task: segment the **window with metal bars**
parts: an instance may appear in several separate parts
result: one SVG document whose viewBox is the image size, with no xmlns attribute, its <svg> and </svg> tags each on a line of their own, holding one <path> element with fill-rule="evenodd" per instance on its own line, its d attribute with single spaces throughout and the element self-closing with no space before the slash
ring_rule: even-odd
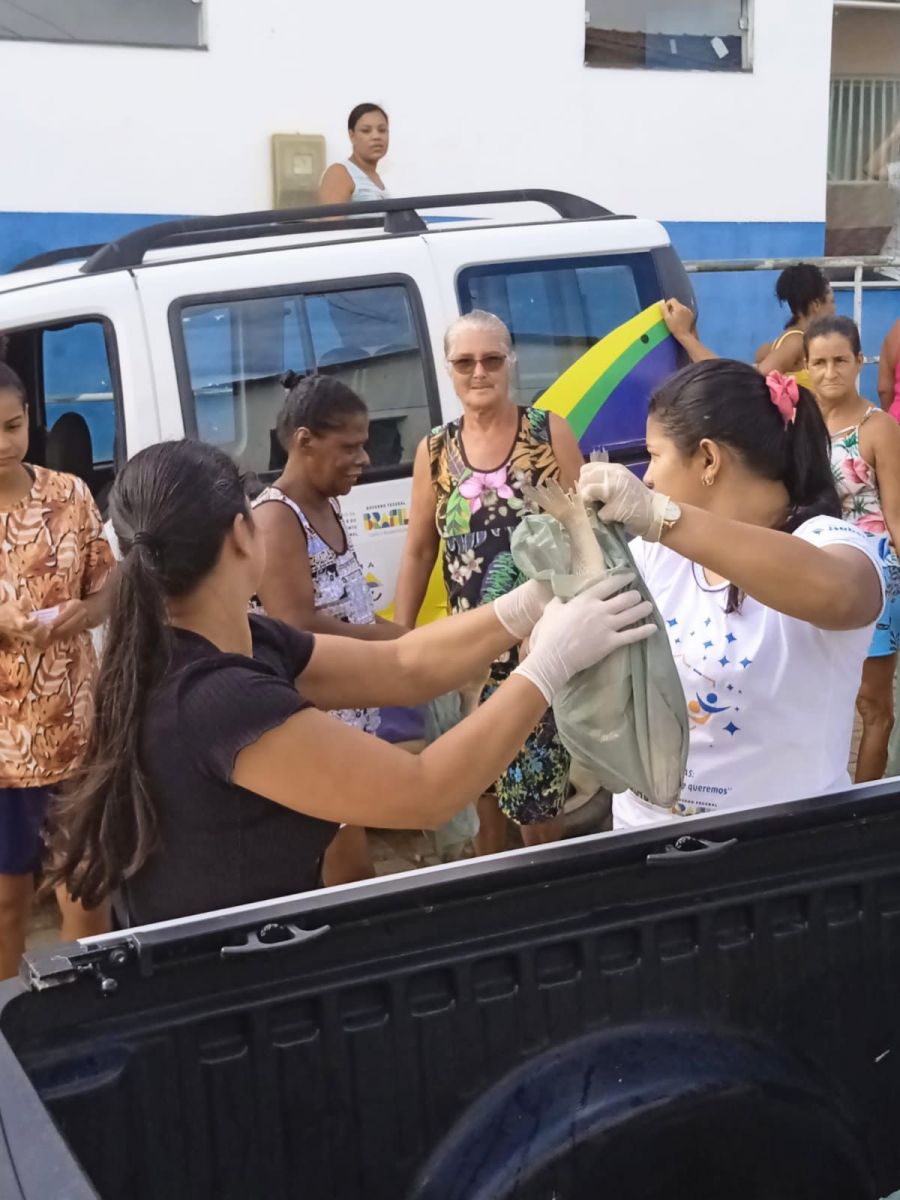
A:
<svg viewBox="0 0 900 1200">
<path fill-rule="evenodd" d="M 832 80 L 830 106 L 828 177 L 832 183 L 864 181 L 879 175 L 878 166 L 871 161 L 879 148 L 884 147 L 890 152 L 889 142 L 900 121 L 900 76 L 875 78 L 837 78 Z M 895 147 L 895 152 L 900 158 L 900 151 Z"/>
</svg>

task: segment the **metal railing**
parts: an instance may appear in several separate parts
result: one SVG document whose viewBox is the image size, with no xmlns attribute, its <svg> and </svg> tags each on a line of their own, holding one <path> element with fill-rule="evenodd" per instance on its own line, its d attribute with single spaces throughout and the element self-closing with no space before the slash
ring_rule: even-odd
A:
<svg viewBox="0 0 900 1200">
<path fill-rule="evenodd" d="M 828 275 L 833 272 L 853 272 L 853 280 L 831 280 L 834 291 L 853 291 L 853 317 L 862 334 L 863 293 L 868 290 L 895 290 L 900 292 L 900 257 L 878 256 L 834 256 L 829 257 L 792 258 L 687 260 L 683 263 L 688 273 L 724 273 L 754 271 L 779 272 L 800 262 L 818 266 Z M 864 278 L 866 273 L 890 268 L 897 272 L 897 278 L 871 279 Z M 879 360 L 878 356 L 869 356 L 864 359 L 867 364 L 876 364 Z"/>
</svg>

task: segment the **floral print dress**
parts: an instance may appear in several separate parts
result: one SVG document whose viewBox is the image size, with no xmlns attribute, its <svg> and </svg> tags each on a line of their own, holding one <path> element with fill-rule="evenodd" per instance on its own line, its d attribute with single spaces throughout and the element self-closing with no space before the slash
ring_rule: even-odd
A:
<svg viewBox="0 0 900 1200">
<path fill-rule="evenodd" d="M 453 421 L 434 430 L 429 439 L 431 475 L 436 497 L 436 525 L 442 541 L 443 573 L 451 612 L 462 612 L 490 602 L 526 581 L 513 562 L 510 546 L 512 534 L 525 507 L 522 486 L 559 478 L 559 467 L 550 442 L 549 413 L 522 406 L 515 438 L 506 460 L 490 471 L 473 470 L 466 457 L 462 438 L 463 420 Z M 569 757 L 559 741 L 549 710 L 522 750 L 494 786 L 500 809 L 517 824 L 533 824 L 560 814 L 568 789 Z M 512 672 L 519 658 L 514 648 L 494 663 L 483 700 Z"/>
<path fill-rule="evenodd" d="M 15 636 L 0 638 L 0 788 L 31 788 L 55 786 L 76 773 L 87 742 L 93 713 L 93 686 L 96 663 L 91 633 L 86 631 L 41 647 Z M 101 519 L 87 485 L 79 478 L 37 466 L 25 466 L 34 481 L 31 491 L 13 506 L 0 511 L 0 602 L 17 602 L 27 611 L 56 607 L 71 599 L 85 599 L 101 590 L 112 570 L 113 555 L 103 532 Z"/>
<path fill-rule="evenodd" d="M 886 589 L 886 604 L 877 624 L 869 656 L 875 657 L 896 653 L 900 645 L 900 560 L 891 542 L 884 516 L 874 467 L 861 455 L 859 430 L 877 409 L 871 405 L 859 423 L 831 435 L 831 467 L 841 502 L 843 518 L 877 540 Z"/>
</svg>

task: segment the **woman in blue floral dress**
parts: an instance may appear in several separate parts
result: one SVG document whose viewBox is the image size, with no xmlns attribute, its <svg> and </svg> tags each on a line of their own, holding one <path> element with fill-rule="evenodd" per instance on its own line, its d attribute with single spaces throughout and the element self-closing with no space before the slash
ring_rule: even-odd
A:
<svg viewBox="0 0 900 1200">
<path fill-rule="evenodd" d="M 890 737 L 894 723 L 894 682 L 900 639 L 900 562 L 896 553 L 900 540 L 900 429 L 894 420 L 859 395 L 859 375 L 864 363 L 858 327 L 850 318 L 832 315 L 814 322 L 807 331 L 805 346 L 815 395 L 829 432 L 832 470 L 845 518 L 876 541 L 885 581 L 886 599 L 864 666 L 857 705 L 862 724 L 855 779 L 856 783 L 880 779 L 886 770 Z"/>
<path fill-rule="evenodd" d="M 488 602 L 523 582 L 510 553 L 511 536 L 524 509 L 522 486 L 553 478 L 572 488 L 584 459 L 567 423 L 553 414 L 517 405 L 511 394 L 511 369 L 515 361 L 509 331 L 495 315 L 477 311 L 460 318 L 447 332 L 444 350 L 464 416 L 438 428 L 420 444 L 415 460 L 409 529 L 395 597 L 395 619 L 404 626 L 414 624 L 439 552 L 451 611 L 456 613 Z M 569 760 L 548 713 L 490 795 L 479 801 L 480 833 L 475 847 L 482 855 L 506 848 L 506 816 L 520 826 L 525 844 L 556 840 L 562 833 L 561 814 L 568 787 Z M 494 664 L 483 698 L 511 673 L 518 659 L 515 650 Z"/>
</svg>

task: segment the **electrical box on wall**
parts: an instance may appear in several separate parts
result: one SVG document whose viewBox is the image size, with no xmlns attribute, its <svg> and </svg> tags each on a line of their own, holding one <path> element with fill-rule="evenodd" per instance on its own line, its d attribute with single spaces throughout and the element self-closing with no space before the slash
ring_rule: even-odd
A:
<svg viewBox="0 0 900 1200">
<path fill-rule="evenodd" d="M 325 136 L 309 134 L 272 134 L 273 208 L 284 209 L 301 207 L 316 203 L 319 184 L 326 165 Z"/>
</svg>

